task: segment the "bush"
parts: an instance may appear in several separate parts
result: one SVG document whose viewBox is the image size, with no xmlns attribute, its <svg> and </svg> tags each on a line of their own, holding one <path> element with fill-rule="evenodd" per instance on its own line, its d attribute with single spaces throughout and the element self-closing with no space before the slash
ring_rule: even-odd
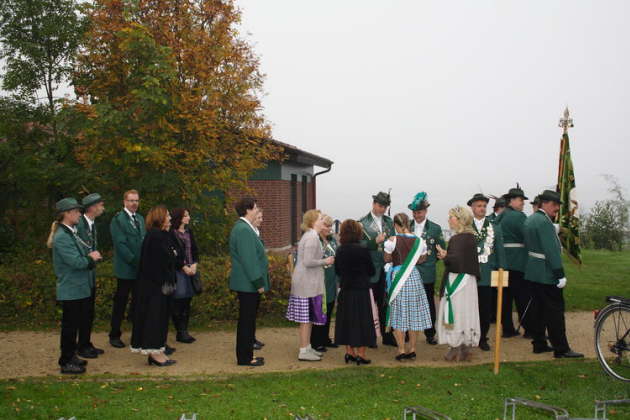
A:
<svg viewBox="0 0 630 420">
<path fill-rule="evenodd" d="M 47 328 L 55 325 L 60 320 L 61 308 L 55 303 L 56 283 L 50 258 L 33 260 L 25 255 L 21 255 L 3 263 L 0 267 L 0 323 L 6 328 L 42 327 Z M 196 324 L 212 321 L 234 320 L 238 318 L 238 304 L 235 293 L 229 290 L 228 283 L 230 268 L 230 256 L 219 256 L 215 257 L 202 257 L 199 267 L 205 292 L 193 299 L 192 316 Z M 286 310 L 291 282 L 285 263 L 286 257 L 271 255 L 269 259 L 269 272 L 272 290 L 262 296 L 259 312 L 260 317 L 268 315 L 276 317 L 282 316 Z M 112 274 L 111 260 L 98 266 L 97 271 L 97 288 L 95 318 L 95 324 L 108 325 L 111 316 L 112 298 L 116 288 L 116 280 Z"/>
</svg>

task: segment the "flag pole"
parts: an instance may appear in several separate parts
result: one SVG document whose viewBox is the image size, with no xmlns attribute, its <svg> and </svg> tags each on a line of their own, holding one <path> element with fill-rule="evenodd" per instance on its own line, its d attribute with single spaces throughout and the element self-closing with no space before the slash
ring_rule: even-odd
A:
<svg viewBox="0 0 630 420">
<path fill-rule="evenodd" d="M 503 287 L 504 269 L 500 267 L 498 271 L 497 288 L 497 307 L 495 327 L 495 341 L 494 364 L 494 368 L 493 370 L 495 375 L 498 375 L 500 367 L 501 336 L 502 324 L 502 311 L 503 291 Z"/>
</svg>

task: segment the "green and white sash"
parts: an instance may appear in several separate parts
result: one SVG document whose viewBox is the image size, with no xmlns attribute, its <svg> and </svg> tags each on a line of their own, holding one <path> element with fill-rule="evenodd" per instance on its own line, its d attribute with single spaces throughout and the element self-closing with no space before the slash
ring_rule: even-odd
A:
<svg viewBox="0 0 630 420">
<path fill-rule="evenodd" d="M 466 275 L 466 273 L 459 273 L 452 282 L 447 278 L 445 289 L 445 293 L 446 301 L 444 307 L 445 312 L 444 315 L 444 323 L 447 325 L 451 325 L 455 323 L 454 314 L 452 300 L 452 296 L 463 288 L 462 282 Z"/>
<path fill-rule="evenodd" d="M 421 248 L 421 239 L 416 237 L 411 249 L 400 268 L 396 272 L 388 291 L 388 305 L 386 317 L 386 324 L 387 328 L 390 328 L 390 306 L 402 289 L 415 267 L 417 261 L 420 256 Z"/>
</svg>

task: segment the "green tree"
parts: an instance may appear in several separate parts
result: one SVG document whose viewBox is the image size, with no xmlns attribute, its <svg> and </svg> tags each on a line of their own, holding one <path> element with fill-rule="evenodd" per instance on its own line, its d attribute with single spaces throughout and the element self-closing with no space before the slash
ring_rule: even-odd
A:
<svg viewBox="0 0 630 420">
<path fill-rule="evenodd" d="M 583 223 L 583 231 L 587 245 L 596 249 L 605 249 L 618 251 L 622 249 L 629 229 L 629 204 L 624 196 L 623 189 L 616 178 L 611 175 L 604 175 L 604 177 L 609 184 L 609 192 L 613 195 L 612 199 L 597 201 L 586 217 Z"/>
</svg>

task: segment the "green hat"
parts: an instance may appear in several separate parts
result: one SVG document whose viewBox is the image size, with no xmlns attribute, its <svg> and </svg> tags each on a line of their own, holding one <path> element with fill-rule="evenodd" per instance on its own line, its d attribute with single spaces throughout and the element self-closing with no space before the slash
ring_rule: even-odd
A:
<svg viewBox="0 0 630 420">
<path fill-rule="evenodd" d="M 100 195 L 101 194 L 95 193 L 93 193 L 86 196 L 82 199 L 82 204 L 85 209 L 86 209 L 93 205 L 104 201 Z"/>
<path fill-rule="evenodd" d="M 428 201 L 428 196 L 426 192 L 419 192 L 421 193 L 417 193 L 412 201 L 408 206 L 409 209 L 413 211 L 422 210 L 428 209 L 427 208 L 431 205 Z"/>
<path fill-rule="evenodd" d="M 71 197 L 67 197 L 69 198 L 64 198 L 60 200 L 55 204 L 55 208 L 58 214 L 59 213 L 60 213 L 68 211 L 74 209 L 80 209 L 84 208 L 77 202 L 77 200 Z"/>
<path fill-rule="evenodd" d="M 499 197 L 495 199 L 495 202 L 493 207 L 494 209 L 507 207 L 506 206 L 506 201 L 503 197 Z"/>
<path fill-rule="evenodd" d="M 379 192 L 377 195 L 373 195 L 372 197 L 374 202 L 376 202 L 384 206 L 390 206 L 391 202 L 390 195 L 387 193 L 383 192 Z"/>
<path fill-rule="evenodd" d="M 520 187 L 518 183 L 517 182 L 517 186 L 515 188 L 511 188 L 508 193 L 503 196 L 506 200 L 508 200 L 512 198 L 520 197 L 524 199 L 524 200 L 528 200 L 528 197 L 525 196 L 523 191 Z"/>
<path fill-rule="evenodd" d="M 551 190 L 545 190 L 537 197 L 541 203 L 547 201 L 553 201 L 559 204 L 562 204 L 559 193 L 556 192 Z"/>
<path fill-rule="evenodd" d="M 476 201 L 484 201 L 487 203 L 489 202 L 489 198 L 484 195 L 481 193 L 476 193 L 467 203 L 468 206 L 471 206 L 472 203 Z"/>
<path fill-rule="evenodd" d="M 539 206 L 540 204 L 540 195 L 537 195 L 531 203 L 532 205 L 536 205 Z"/>
</svg>

